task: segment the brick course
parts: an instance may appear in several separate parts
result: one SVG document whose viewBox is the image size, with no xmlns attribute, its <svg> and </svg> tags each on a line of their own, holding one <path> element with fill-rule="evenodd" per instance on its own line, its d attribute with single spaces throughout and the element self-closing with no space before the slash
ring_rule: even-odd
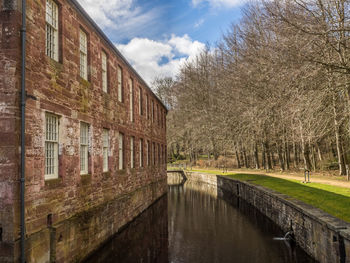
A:
<svg viewBox="0 0 350 263">
<path fill-rule="evenodd" d="M 166 177 L 165 150 L 159 155 L 157 146 L 155 157 L 161 156 L 162 163 L 139 169 L 139 138 L 164 147 L 166 146 L 165 108 L 140 77 L 116 51 L 70 0 L 59 0 L 59 39 L 60 49 L 59 63 L 45 56 L 45 10 L 46 0 L 27 0 L 27 31 L 26 84 L 27 94 L 34 96 L 36 100 L 28 98 L 26 113 L 26 197 L 27 262 L 66 262 L 72 260 L 80 260 L 94 249 L 166 192 Z M 19 255 L 19 197 L 20 93 L 20 65 L 21 59 L 20 44 L 21 8 L 16 0 L 0 0 L 0 182 L 0 225 L 3 229 L 2 238 L 0 242 L 0 261 L 9 262 L 17 261 Z M 45 181 L 45 112 L 53 113 L 59 116 L 59 179 Z M 90 123 L 89 168 L 89 175 L 80 175 L 80 121 Z M 88 81 L 82 79 L 79 74 L 79 33 L 81 28 L 88 34 L 88 54 L 89 76 Z M 109 157 L 109 172 L 102 173 L 102 135 L 103 127 L 109 129 L 110 146 Z M 102 92 L 101 50 L 108 55 L 108 93 Z M 125 143 L 124 159 L 126 168 L 122 171 L 118 170 L 118 132 L 124 133 Z M 160 111 L 156 113 L 154 122 L 145 116 L 146 95 L 156 104 Z M 129 121 L 129 77 L 134 80 L 134 122 Z M 118 101 L 117 82 L 117 66 L 123 68 L 123 104 Z M 130 169 L 130 136 L 135 136 L 135 169 Z M 139 115 L 138 90 L 140 86 L 143 92 L 142 100 L 144 115 Z M 52 226 L 47 226 L 48 215 L 52 215 Z M 144 164 L 147 153 L 144 147 Z"/>
</svg>

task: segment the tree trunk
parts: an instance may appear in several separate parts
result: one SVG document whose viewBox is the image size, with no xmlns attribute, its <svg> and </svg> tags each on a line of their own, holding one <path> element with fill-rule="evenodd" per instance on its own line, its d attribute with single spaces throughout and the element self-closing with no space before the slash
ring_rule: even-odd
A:
<svg viewBox="0 0 350 263">
<path fill-rule="evenodd" d="M 270 150 L 269 148 L 269 144 L 266 140 L 265 145 L 266 150 L 267 164 L 267 170 L 268 170 L 272 169 L 271 156 Z"/>
<path fill-rule="evenodd" d="M 258 152 L 258 145 L 259 144 L 255 143 L 254 151 L 254 155 L 255 167 L 256 169 L 260 169 L 259 161 Z"/>
<path fill-rule="evenodd" d="M 267 169 L 266 160 L 266 152 L 265 145 L 266 144 L 262 143 L 262 166 L 265 170 Z"/>
<path fill-rule="evenodd" d="M 316 146 L 312 145 L 312 157 L 313 167 L 313 171 L 316 171 L 317 167 L 317 163 L 316 154 L 315 147 Z"/>
<path fill-rule="evenodd" d="M 339 169 L 339 175 L 346 175 L 346 171 L 344 157 L 342 149 L 341 134 L 340 129 L 340 125 L 338 121 L 338 116 L 337 112 L 336 99 L 335 95 L 333 95 L 333 104 L 334 124 L 334 129 L 336 141 L 336 146 L 337 154 Z"/>
<path fill-rule="evenodd" d="M 278 158 L 279 160 L 280 168 L 283 172 L 285 169 L 284 162 L 282 152 L 282 148 L 278 143 L 277 148 Z"/>
<path fill-rule="evenodd" d="M 297 147 L 296 142 L 293 142 L 293 147 L 294 163 L 294 167 L 297 168 L 298 168 L 298 158 L 297 154 L 298 155 L 297 151 Z"/>
<path fill-rule="evenodd" d="M 284 152 L 285 154 L 285 161 L 286 169 L 289 170 L 290 168 L 290 155 L 289 146 L 287 142 L 285 142 L 284 147 L 285 145 L 284 149 L 285 148 Z"/>
<path fill-rule="evenodd" d="M 248 160 L 247 157 L 245 147 L 243 147 L 243 151 L 244 163 L 246 168 L 249 168 Z"/>
<path fill-rule="evenodd" d="M 238 169 L 242 168 L 241 167 L 241 164 L 239 156 L 237 149 L 235 149 L 235 153 L 237 162 Z"/>
<path fill-rule="evenodd" d="M 301 139 L 301 145 L 303 157 L 304 163 L 304 168 L 307 170 L 311 171 L 311 164 L 309 154 L 309 148 L 306 142 L 305 141 L 303 134 L 303 130 L 302 125 L 300 122 Z"/>
</svg>

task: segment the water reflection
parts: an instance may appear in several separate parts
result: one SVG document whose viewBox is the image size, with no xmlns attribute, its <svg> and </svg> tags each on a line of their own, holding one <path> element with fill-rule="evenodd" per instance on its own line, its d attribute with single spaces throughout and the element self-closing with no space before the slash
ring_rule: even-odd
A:
<svg viewBox="0 0 350 263">
<path fill-rule="evenodd" d="M 255 209 L 246 203 L 236 198 L 232 198 L 230 203 L 217 198 L 217 188 L 205 184 L 186 182 L 185 186 L 169 186 L 168 196 L 162 198 L 95 254 L 87 262 L 140 262 L 161 263 L 165 262 L 178 263 L 182 262 L 187 263 L 223 263 L 227 262 L 244 263 L 266 262 L 271 263 L 283 262 L 292 263 L 315 262 L 297 247 L 290 247 L 282 241 L 274 241 L 273 237 L 284 235 L 270 220 L 263 216 Z"/>
<path fill-rule="evenodd" d="M 169 262 L 195 262 L 208 263 L 216 262 L 225 263 L 223 262 L 252 263 L 257 262 L 261 263 L 266 262 L 314 262 L 299 248 L 290 248 L 284 242 L 272 240 L 276 236 L 283 236 L 283 233 L 269 220 L 248 204 L 236 198 L 232 200 L 232 204 L 216 198 L 216 189 L 207 185 L 188 182 L 183 186 L 173 186 L 169 187 L 168 199 L 169 215 L 168 213 L 169 227 Z"/>
<path fill-rule="evenodd" d="M 167 196 L 164 196 L 142 214 L 130 224 L 119 234 L 104 246 L 85 262 L 92 263 L 107 263 L 111 262 L 140 263 L 163 263 L 168 262 L 168 234 L 167 229 L 168 225 L 167 214 Z"/>
</svg>

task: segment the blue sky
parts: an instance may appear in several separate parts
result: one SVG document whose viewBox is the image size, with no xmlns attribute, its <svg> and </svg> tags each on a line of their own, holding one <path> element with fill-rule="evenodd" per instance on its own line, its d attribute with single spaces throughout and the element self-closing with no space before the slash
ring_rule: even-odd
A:
<svg viewBox="0 0 350 263">
<path fill-rule="evenodd" d="M 85 9 L 145 80 L 150 84 L 155 77 L 175 77 L 182 64 L 192 59 L 204 48 L 206 43 L 214 45 L 228 29 L 232 23 L 237 23 L 241 16 L 241 9 L 248 0 L 132 0 L 78 0 Z"/>
</svg>

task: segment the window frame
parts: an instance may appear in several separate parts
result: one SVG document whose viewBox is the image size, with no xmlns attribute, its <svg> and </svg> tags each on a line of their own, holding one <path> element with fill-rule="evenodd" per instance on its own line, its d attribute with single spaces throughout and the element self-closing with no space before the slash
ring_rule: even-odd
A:
<svg viewBox="0 0 350 263">
<path fill-rule="evenodd" d="M 45 159 L 45 168 L 44 172 L 45 176 L 45 180 L 58 179 L 59 177 L 59 159 L 58 161 L 59 153 L 59 116 L 55 114 L 47 112 L 45 114 L 45 147 L 44 152 L 45 156 L 44 161 Z M 48 122 L 49 118 L 53 119 L 54 121 L 55 122 L 50 124 L 54 124 L 54 129 L 53 133 L 50 133 L 50 130 L 53 130 L 53 126 L 50 127 Z M 54 156 L 50 156 L 50 159 L 54 159 L 50 162 L 50 169 L 48 166 L 49 157 L 48 156 L 49 146 L 52 150 L 51 154 Z"/>
<path fill-rule="evenodd" d="M 151 157 L 150 154 L 151 156 L 150 147 L 150 142 L 148 139 L 146 142 L 146 147 L 147 157 L 146 159 L 147 163 L 146 161 L 147 166 L 150 166 L 150 161 Z"/>
<path fill-rule="evenodd" d="M 88 34 L 81 28 L 80 27 L 79 36 L 79 47 L 80 65 L 80 77 L 84 79 L 84 80 L 88 80 L 89 76 L 88 75 Z M 84 42 L 85 43 L 82 43 L 82 39 Z M 83 39 L 82 38 L 83 35 Z"/>
<path fill-rule="evenodd" d="M 117 86 L 118 92 L 118 101 L 122 103 L 124 102 L 123 85 L 123 71 L 122 67 L 118 65 L 117 72 L 117 77 L 118 81 L 117 79 L 118 84 L 117 82 L 118 88 Z"/>
<path fill-rule="evenodd" d="M 133 85 L 134 87 L 134 82 L 132 78 L 130 77 L 128 81 L 129 81 L 129 112 L 130 122 L 134 122 L 134 95 L 133 93 L 134 89 Z"/>
<path fill-rule="evenodd" d="M 102 50 L 101 53 L 101 63 L 102 81 L 102 88 L 103 92 L 108 93 L 108 57 L 106 52 Z"/>
<path fill-rule="evenodd" d="M 133 169 L 135 168 L 135 138 L 136 137 L 132 136 L 130 138 L 130 168 Z"/>
<path fill-rule="evenodd" d="M 143 98 L 142 89 L 143 88 L 139 87 L 139 115 L 142 116 L 143 114 L 143 102 L 142 104 L 143 100 L 142 102 Z"/>
<path fill-rule="evenodd" d="M 140 168 L 144 167 L 144 142 L 142 138 L 140 138 L 139 143 L 139 166 Z"/>
<path fill-rule="evenodd" d="M 150 95 L 146 94 L 146 108 L 145 106 L 146 110 L 146 119 L 149 119 L 149 96 Z"/>
<path fill-rule="evenodd" d="M 102 147 L 103 165 L 103 171 L 104 173 L 109 172 L 109 152 L 110 142 L 109 129 L 105 128 L 103 128 L 102 137 Z"/>
<path fill-rule="evenodd" d="M 45 55 L 58 62 L 59 62 L 59 43 L 60 45 L 59 36 L 60 27 L 59 14 L 59 7 L 58 3 L 52 0 L 46 0 L 45 9 Z M 51 9 L 51 13 L 49 9 L 49 7 Z"/>
<path fill-rule="evenodd" d="M 88 123 L 84 122 L 80 122 L 80 174 L 83 175 L 87 175 L 89 172 L 89 140 L 90 142 L 89 137 L 90 131 L 90 126 Z M 85 136 L 83 136 L 83 134 L 85 127 L 87 130 Z M 87 141 L 83 141 L 82 139 L 83 138 Z M 81 167 L 85 166 L 85 169 Z M 83 158 L 81 157 L 84 156 Z M 84 163 L 81 162 L 83 161 Z"/>
<path fill-rule="evenodd" d="M 120 132 L 119 131 L 118 142 L 118 170 L 123 170 L 125 169 L 124 154 L 125 142 L 124 138 L 124 134 Z"/>
</svg>

